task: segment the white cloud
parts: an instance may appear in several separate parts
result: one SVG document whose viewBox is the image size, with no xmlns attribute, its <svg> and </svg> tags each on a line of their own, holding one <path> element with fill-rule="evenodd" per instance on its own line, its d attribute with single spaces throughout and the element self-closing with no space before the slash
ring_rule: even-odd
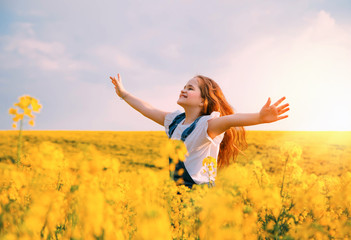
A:
<svg viewBox="0 0 351 240">
<path fill-rule="evenodd" d="M 290 118 L 279 123 L 264 126 L 265 129 L 288 128 L 295 130 L 341 130 L 350 129 L 351 113 L 350 109 L 343 109 L 339 106 L 351 105 L 351 100 L 347 91 L 351 88 L 349 77 L 351 73 L 351 35 L 349 26 L 343 26 L 339 24 L 325 11 L 320 11 L 315 17 L 306 20 L 306 26 L 297 30 L 292 34 L 284 32 L 262 37 L 249 44 L 242 50 L 236 53 L 230 53 L 220 61 L 230 63 L 216 74 L 219 78 L 226 79 L 223 85 L 225 89 L 233 89 L 234 93 L 232 97 L 228 94 L 232 102 L 236 102 L 241 106 L 241 110 L 258 111 L 268 96 L 277 99 L 284 95 L 288 97 L 287 101 L 291 104 Z M 256 101 L 261 98 L 261 102 L 252 102 L 252 97 Z M 261 128 L 258 126 L 250 128 Z"/>
<path fill-rule="evenodd" d="M 0 60 L 6 64 L 1 67 L 4 68 L 18 68 L 30 66 L 31 67 L 37 67 L 41 70 L 46 71 L 61 71 L 84 70 L 90 70 L 94 68 L 92 65 L 84 61 L 76 60 L 68 53 L 63 43 L 55 41 L 44 41 L 37 38 L 31 23 L 22 23 L 20 24 L 15 24 L 16 30 L 14 34 L 10 36 L 5 36 L 0 38 L 0 46 L 2 46 L 2 51 L 3 55 Z M 6 59 L 13 59 L 13 61 L 7 62 Z"/>
<path fill-rule="evenodd" d="M 102 60 L 104 64 L 112 67 L 124 69 L 128 70 L 139 69 L 140 67 L 140 63 L 135 59 L 133 59 L 118 48 L 119 47 L 108 45 L 102 45 L 93 50 L 93 54 L 98 57 L 101 62 Z"/>
<path fill-rule="evenodd" d="M 161 51 L 162 56 L 166 57 L 164 58 L 176 59 L 180 59 L 181 56 L 179 44 L 175 43 L 170 43 L 165 46 L 166 47 L 161 48 L 160 53 Z"/>
</svg>

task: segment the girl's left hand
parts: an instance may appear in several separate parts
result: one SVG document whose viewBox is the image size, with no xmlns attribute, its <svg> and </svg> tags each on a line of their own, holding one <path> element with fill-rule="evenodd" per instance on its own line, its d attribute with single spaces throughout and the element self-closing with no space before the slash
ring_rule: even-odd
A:
<svg viewBox="0 0 351 240">
<path fill-rule="evenodd" d="M 259 114 L 260 119 L 261 123 L 268 123 L 280 120 L 288 117 L 288 115 L 286 115 L 280 116 L 284 113 L 290 110 L 289 109 L 288 107 L 289 105 L 288 103 L 281 106 L 278 105 L 287 98 L 283 97 L 282 98 L 272 105 L 270 105 L 271 103 L 271 99 L 269 98 L 265 105 L 262 108 Z"/>
</svg>

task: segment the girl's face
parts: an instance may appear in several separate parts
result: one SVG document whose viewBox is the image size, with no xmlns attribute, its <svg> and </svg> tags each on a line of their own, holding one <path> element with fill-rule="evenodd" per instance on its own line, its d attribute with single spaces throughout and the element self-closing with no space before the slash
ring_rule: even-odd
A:
<svg viewBox="0 0 351 240">
<path fill-rule="evenodd" d="M 201 91 L 199 87 L 197 78 L 195 77 L 191 79 L 190 79 L 184 87 L 179 96 L 177 103 L 178 104 L 183 107 L 187 106 L 196 107 L 202 107 L 203 105 L 203 99 L 201 96 Z"/>
</svg>

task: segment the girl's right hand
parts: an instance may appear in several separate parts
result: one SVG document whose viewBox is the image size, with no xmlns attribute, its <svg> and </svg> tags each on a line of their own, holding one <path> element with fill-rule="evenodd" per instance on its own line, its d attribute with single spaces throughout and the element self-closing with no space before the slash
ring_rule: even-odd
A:
<svg viewBox="0 0 351 240">
<path fill-rule="evenodd" d="M 117 76 L 118 77 L 117 79 L 114 77 L 110 77 L 110 78 L 112 82 L 115 86 L 115 89 L 117 94 L 120 98 L 124 99 L 127 94 L 128 94 L 126 90 L 124 89 L 120 75 L 119 73 Z"/>
</svg>

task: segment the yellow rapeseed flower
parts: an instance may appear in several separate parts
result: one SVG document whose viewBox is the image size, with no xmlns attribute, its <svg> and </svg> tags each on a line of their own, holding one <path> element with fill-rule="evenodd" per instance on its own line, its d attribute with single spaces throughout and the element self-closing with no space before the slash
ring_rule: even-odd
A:
<svg viewBox="0 0 351 240">
<path fill-rule="evenodd" d="M 15 103 L 14 106 L 18 108 L 10 108 L 8 112 L 9 112 L 10 115 L 14 115 L 13 119 L 14 123 L 11 127 L 15 128 L 17 127 L 17 123 L 16 125 L 14 124 L 20 120 L 23 120 L 25 116 L 27 116 L 31 119 L 28 123 L 32 126 L 34 126 L 34 121 L 35 115 L 34 117 L 33 112 L 38 112 L 42 106 L 38 103 L 38 100 L 28 95 L 24 95 L 19 98 L 19 102 Z"/>
<path fill-rule="evenodd" d="M 17 109 L 14 108 L 10 108 L 9 110 L 9 114 L 14 115 L 18 114 L 17 113 Z"/>
<path fill-rule="evenodd" d="M 299 161 L 301 157 L 302 153 L 302 149 L 301 146 L 294 142 L 288 141 L 281 145 L 280 149 L 283 156 L 289 157 L 292 161 L 293 162 Z M 283 157 L 282 161 L 286 161 L 288 159 L 284 158 Z"/>
<path fill-rule="evenodd" d="M 16 129 L 17 128 L 17 124 L 15 123 L 13 123 L 12 126 L 12 128 Z"/>
<path fill-rule="evenodd" d="M 39 112 L 42 106 L 39 104 L 37 99 L 33 98 L 31 100 L 31 105 L 34 112 Z"/>
<path fill-rule="evenodd" d="M 17 106 L 24 110 L 26 108 L 28 108 L 31 102 L 31 97 L 27 95 L 23 96 L 19 98 L 19 103 L 15 104 Z"/>
<path fill-rule="evenodd" d="M 217 163 L 216 159 L 211 156 L 209 156 L 204 159 L 203 158 L 202 164 L 204 168 L 203 169 L 203 173 L 206 174 L 207 174 L 209 181 L 211 184 L 214 184 L 215 179 L 217 170 Z"/>
<path fill-rule="evenodd" d="M 32 110 L 28 108 L 25 108 L 24 110 L 24 114 L 29 116 L 30 118 L 32 116 L 31 111 L 32 113 Z"/>
<path fill-rule="evenodd" d="M 181 175 L 179 176 L 183 175 L 184 171 L 184 169 L 182 168 L 178 170 L 178 175 Z"/>
<path fill-rule="evenodd" d="M 171 235 L 169 219 L 167 213 L 166 209 L 159 206 L 150 204 L 145 205 L 141 206 L 138 212 L 138 218 L 136 219 L 137 225 L 137 229 L 135 239 L 158 239 L 163 240 L 172 239 Z"/>
<path fill-rule="evenodd" d="M 179 178 L 176 182 L 177 185 L 180 185 L 184 183 L 184 179 L 183 178 Z"/>
<path fill-rule="evenodd" d="M 203 160 L 202 165 L 204 166 L 207 165 L 205 164 L 210 165 L 212 162 L 215 167 L 216 167 L 217 164 L 216 159 L 211 156 L 209 156 L 204 159 Z"/>
<path fill-rule="evenodd" d="M 17 114 L 13 119 L 14 122 L 16 122 L 23 119 L 24 115 L 25 114 Z"/>
<path fill-rule="evenodd" d="M 175 171 L 175 165 L 176 164 L 172 163 L 170 164 L 169 165 L 169 169 L 171 172 Z"/>
</svg>

